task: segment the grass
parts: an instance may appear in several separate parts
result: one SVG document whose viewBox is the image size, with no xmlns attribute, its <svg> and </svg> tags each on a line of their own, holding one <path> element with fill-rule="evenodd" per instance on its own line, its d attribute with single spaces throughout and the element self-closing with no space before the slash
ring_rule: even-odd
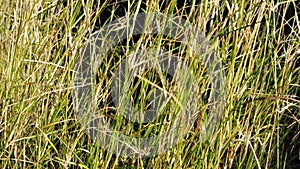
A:
<svg viewBox="0 0 300 169">
<path fill-rule="evenodd" d="M 69 2 L 53 1 L 14 1 L 2 0 L 0 4 L 0 73 L 0 168 L 292 168 L 299 164 L 300 93 L 299 2 L 293 1 L 265 1 L 233 1 L 204 0 L 200 3 L 196 2 L 184 3 L 174 0 L 160 2 L 151 0 L 146 4 L 140 1 L 138 3 L 126 2 L 119 3 L 106 1 L 102 3 L 74 0 Z M 220 126 L 211 139 L 200 143 L 201 129 L 194 127 L 184 140 L 163 154 L 145 158 L 127 158 L 112 154 L 93 142 L 76 115 L 72 96 L 75 62 L 91 34 L 100 27 L 119 17 L 119 13 L 133 14 L 137 11 L 156 11 L 182 17 L 194 24 L 210 39 L 217 55 L 222 59 L 228 90 L 225 109 L 222 114 Z M 165 130 L 168 125 L 168 120 L 173 114 L 164 115 L 156 121 L 148 124 L 128 123 L 116 114 L 109 97 L 109 88 L 112 82 L 113 71 L 129 51 L 139 48 L 144 49 L 148 46 L 163 46 L 170 51 L 182 51 L 186 48 L 160 37 L 141 36 L 139 40 L 129 40 L 112 51 L 113 57 L 107 57 L 99 69 L 97 82 L 99 107 L 101 111 L 115 118 L 116 129 L 133 136 L 144 136 L 154 135 Z M 163 84 L 167 77 L 162 73 L 147 72 L 144 77 L 137 78 L 129 94 L 136 96 L 141 103 L 135 107 L 142 110 L 146 103 L 146 96 L 151 87 L 156 84 L 162 88 L 169 89 L 167 84 Z M 208 97 L 210 92 L 209 79 L 196 56 L 182 56 L 189 60 L 196 75 L 199 79 L 201 95 L 199 101 L 201 108 L 197 113 L 201 116 L 205 114 L 209 105 Z M 179 108 L 173 100 L 165 109 Z M 293 11 L 294 6 L 299 9 Z M 102 18 L 109 18 L 105 22 Z M 155 81 L 150 83 L 147 79 Z"/>
</svg>

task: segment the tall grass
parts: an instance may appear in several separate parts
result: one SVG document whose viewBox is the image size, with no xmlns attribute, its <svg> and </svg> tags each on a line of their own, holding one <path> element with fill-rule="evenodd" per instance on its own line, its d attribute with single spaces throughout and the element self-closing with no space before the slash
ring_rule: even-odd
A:
<svg viewBox="0 0 300 169">
<path fill-rule="evenodd" d="M 222 58 L 228 90 L 225 109 L 222 115 L 220 127 L 215 134 L 207 142 L 199 142 L 200 131 L 197 127 L 189 133 L 188 137 L 167 152 L 153 157 L 131 159 L 112 154 L 93 141 L 85 131 L 76 115 L 72 98 L 75 62 L 90 35 L 101 26 L 118 17 L 120 2 L 103 2 L 74 0 L 69 2 L 53 1 L 14 1 L 2 0 L 0 4 L 0 89 L 0 168 L 285 168 L 299 165 L 300 103 L 300 37 L 299 2 L 293 1 L 276 2 L 272 1 L 220 1 L 216 0 L 184 3 L 178 8 L 179 1 L 173 0 L 162 3 L 154 0 L 148 0 L 146 5 L 143 1 L 121 3 L 126 6 L 125 15 L 133 14 L 137 11 L 160 12 L 182 17 L 194 24 L 209 37 L 218 56 Z M 111 83 L 111 69 L 125 57 L 116 55 L 113 59 L 107 59 L 104 71 L 97 83 L 102 92 L 98 98 L 101 110 L 109 114 L 110 108 L 109 91 L 105 87 Z M 209 104 L 205 98 L 209 93 L 208 79 L 203 68 L 195 66 L 193 68 L 202 79 L 200 87 L 203 95 L 201 101 L 203 108 L 199 114 L 207 112 L 205 108 Z M 165 121 L 161 120 L 159 128 L 152 123 L 138 126 L 140 130 L 131 134 L 156 133 L 163 129 Z M 152 85 L 138 78 L 131 91 L 134 96 L 134 87 Z M 104 21 L 102 15 L 109 7 L 111 16 Z M 159 40 L 149 38 L 146 43 L 159 45 Z M 121 53 L 126 53 L 129 48 L 120 46 Z M 123 132 L 130 132 L 134 126 Z M 294 12 L 291 8 L 297 8 Z M 123 122 L 120 118 L 117 122 Z"/>
</svg>

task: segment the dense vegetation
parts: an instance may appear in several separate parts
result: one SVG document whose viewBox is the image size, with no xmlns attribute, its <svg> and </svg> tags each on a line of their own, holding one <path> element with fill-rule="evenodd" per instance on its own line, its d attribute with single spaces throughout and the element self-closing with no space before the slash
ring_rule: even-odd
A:
<svg viewBox="0 0 300 169">
<path fill-rule="evenodd" d="M 65 1 L 53 0 L 17 1 L 1 0 L 0 5 L 0 143 L 0 168 L 299 168 L 300 136 L 300 29 L 299 1 L 262 1 L 258 0 L 248 1 L 229 1 L 213 0 L 191 1 L 167 0 L 123 1 L 113 0 L 89 1 L 79 0 Z M 145 158 L 127 158 L 110 153 L 92 140 L 76 115 L 72 96 L 75 62 L 91 34 L 106 25 L 112 20 L 137 12 L 159 12 L 181 17 L 192 23 L 210 39 L 217 55 L 221 58 L 226 76 L 225 82 L 228 89 L 226 100 L 226 108 L 222 114 L 220 126 L 214 135 L 207 141 L 200 142 L 200 128 L 195 127 L 184 140 L 163 154 Z M 156 37 L 141 36 L 120 45 L 110 53 L 111 57 L 99 69 L 95 85 L 103 92 L 98 96 L 99 108 L 110 116 L 115 116 L 109 90 L 103 90 L 110 86 L 113 69 L 119 64 L 127 50 L 134 50 L 126 45 L 135 46 L 142 41 L 146 44 L 169 44 Z M 209 81 L 202 67 L 193 66 L 193 70 L 201 79 L 201 110 L 197 113 L 204 114 L 209 103 Z M 152 123 L 147 124 L 133 124 L 134 130 L 129 134 L 147 136 L 147 129 Z M 137 98 L 142 89 L 141 85 L 148 85 L 137 77 L 131 85 L 140 84 L 130 92 Z M 159 127 L 151 127 L 151 134 L 158 132 L 165 124 L 162 119 Z M 172 51 L 179 51 L 180 43 L 169 45 Z M 146 73 L 154 83 L 159 83 L 161 77 L 153 77 Z M 116 122 L 128 123 L 121 119 Z M 166 74 L 162 78 L 170 79 Z M 190 60 L 196 59 L 189 55 Z"/>
</svg>

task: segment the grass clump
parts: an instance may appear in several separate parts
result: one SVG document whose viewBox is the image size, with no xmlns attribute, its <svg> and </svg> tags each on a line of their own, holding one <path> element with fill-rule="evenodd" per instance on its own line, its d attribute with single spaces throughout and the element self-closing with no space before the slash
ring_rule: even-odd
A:
<svg viewBox="0 0 300 169">
<path fill-rule="evenodd" d="M 86 1 L 74 0 L 69 2 L 53 1 L 9 1 L 5 0 L 0 2 L 0 81 L 0 168 L 149 168 L 292 168 L 299 165 L 300 88 L 299 7 L 299 2 L 293 1 L 254 1 L 250 2 L 246 1 L 180 1 L 173 0 L 160 2 L 155 0 L 133 2 L 115 1 Z M 146 11 L 163 13 L 182 17 L 192 23 L 210 39 L 217 55 L 221 58 L 226 74 L 225 84 L 228 88 L 225 110 L 222 114 L 220 126 L 214 135 L 207 142 L 200 142 L 201 130 L 197 126 L 189 132 L 187 138 L 175 146 L 169 151 L 153 157 L 131 159 L 112 154 L 93 142 L 84 129 L 75 113 L 72 95 L 74 76 L 74 67 L 78 56 L 91 34 L 114 19 L 124 16 Z M 168 113 L 155 122 L 147 124 L 130 124 L 117 115 L 109 93 L 114 69 L 134 47 L 144 49 L 148 46 L 162 46 L 169 51 L 185 51 L 184 47 L 162 37 L 151 37 L 143 36 L 120 45 L 106 59 L 100 67 L 98 73 L 99 78 L 95 85 L 99 90 L 97 97 L 100 110 L 115 118 L 117 129 L 122 130 L 121 126 L 129 125 L 125 132 L 134 136 L 149 136 L 165 130 L 171 121 Z M 145 73 L 144 78 L 137 78 L 133 84 L 131 93 L 136 99 L 136 108 L 141 109 L 147 105 L 147 88 L 157 84 L 162 88 L 169 86 L 163 82 L 172 82 L 164 73 Z M 192 67 L 199 80 L 201 95 L 198 100 L 202 108 L 196 113 L 204 115 L 209 105 L 210 85 L 205 70 L 194 56 L 182 52 L 181 57 L 191 61 Z M 165 109 L 177 109 L 168 104 Z M 153 84 L 142 79 L 153 79 Z"/>
</svg>

